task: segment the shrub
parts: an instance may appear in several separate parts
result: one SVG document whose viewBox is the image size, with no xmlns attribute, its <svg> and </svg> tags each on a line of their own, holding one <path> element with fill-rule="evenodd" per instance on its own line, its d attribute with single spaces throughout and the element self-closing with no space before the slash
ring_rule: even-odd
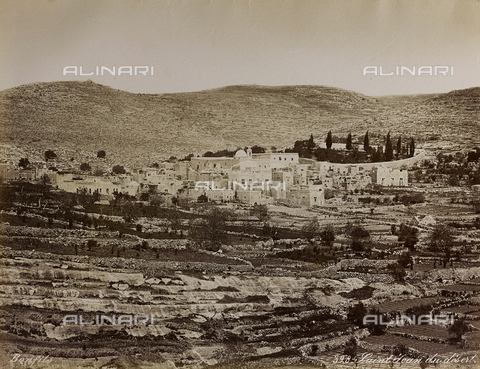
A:
<svg viewBox="0 0 480 369">
<path fill-rule="evenodd" d="M 44 155 L 45 156 L 45 160 L 48 161 L 48 160 L 57 158 L 57 155 L 51 150 L 47 150 Z"/>
<path fill-rule="evenodd" d="M 89 241 L 88 239 L 86 246 L 87 244 L 87 250 L 89 251 L 93 250 L 91 249 L 97 247 L 98 243 L 96 240 L 94 240 L 90 239 Z"/>
<path fill-rule="evenodd" d="M 468 324 L 466 323 L 464 319 L 458 319 L 450 326 L 448 330 L 450 334 L 454 334 L 457 341 L 460 341 L 463 335 L 467 332 L 468 332 L 469 328 Z"/>
<path fill-rule="evenodd" d="M 364 317 L 367 313 L 367 311 L 365 307 L 362 302 L 359 302 L 359 303 L 355 305 L 348 308 L 347 313 L 347 319 L 353 323 L 354 324 L 360 327 L 364 327 L 363 323 L 363 319 Z"/>
<path fill-rule="evenodd" d="M 119 165 L 115 165 L 114 167 L 113 165 L 112 172 L 115 174 L 125 174 L 126 172 L 125 168 L 123 166 Z"/>
<path fill-rule="evenodd" d="M 30 163 L 29 162 L 28 158 L 21 158 L 18 165 L 23 168 L 24 168 L 24 169 L 28 167 Z"/>
<path fill-rule="evenodd" d="M 91 170 L 91 166 L 87 163 L 82 163 L 80 166 L 80 170 L 85 171 L 89 171 Z"/>
</svg>

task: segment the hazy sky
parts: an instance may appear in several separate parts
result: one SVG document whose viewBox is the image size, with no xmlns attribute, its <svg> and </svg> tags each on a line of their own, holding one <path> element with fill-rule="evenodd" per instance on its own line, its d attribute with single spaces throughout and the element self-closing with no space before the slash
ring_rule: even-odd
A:
<svg viewBox="0 0 480 369">
<path fill-rule="evenodd" d="M 32 82 L 91 79 L 96 82 L 132 92 L 156 93 L 194 91 L 237 84 L 280 85 L 306 84 L 335 86 L 371 95 L 447 92 L 456 89 L 480 86 L 480 1 L 474 0 L 395 0 L 311 0 L 188 0 L 136 0 L 0 0 L 0 90 Z M 154 65 L 154 76 L 62 76 L 63 68 L 70 65 L 82 66 L 85 72 L 96 70 L 94 66 Z M 454 66 L 454 76 L 362 76 L 363 67 L 371 65 L 383 66 L 385 73 L 394 70 L 395 66 Z"/>
</svg>

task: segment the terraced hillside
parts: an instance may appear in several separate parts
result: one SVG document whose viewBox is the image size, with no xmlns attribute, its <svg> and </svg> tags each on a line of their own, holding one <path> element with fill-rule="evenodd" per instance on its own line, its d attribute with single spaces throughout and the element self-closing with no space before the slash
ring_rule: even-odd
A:
<svg viewBox="0 0 480 369">
<path fill-rule="evenodd" d="M 348 300 L 339 296 L 336 292 L 348 292 L 365 284 L 358 279 L 333 280 L 317 276 L 313 273 L 295 275 L 272 268 L 254 268 L 248 263 L 211 254 L 209 262 L 201 260 L 198 250 L 189 249 L 192 262 L 168 262 L 163 258 L 168 249 L 161 250 L 158 262 L 139 258 L 95 257 L 50 253 L 34 250 L 24 250 L 17 231 L 7 225 L 1 243 L 8 244 L 12 239 L 17 246 L 3 249 L 0 286 L 2 367 L 7 367 L 10 354 L 21 351 L 24 355 L 50 355 L 58 366 L 71 365 L 77 358 L 83 358 L 82 365 L 87 365 L 90 359 L 122 368 L 122 361 L 137 357 L 136 364 L 143 362 L 156 363 L 163 368 L 169 361 L 178 367 L 190 364 L 230 364 L 236 360 L 255 360 L 277 355 L 299 361 L 309 342 L 341 336 L 349 337 L 354 331 L 354 326 L 335 313 L 337 303 Z M 83 325 L 63 322 L 64 316 L 81 314 L 83 322 L 95 321 L 96 316 L 140 315 L 149 317 L 147 324 L 96 325 Z M 81 230 L 73 231 L 50 229 L 43 233 L 43 241 L 49 243 L 74 232 L 80 239 L 93 236 L 102 240 L 99 246 L 109 253 L 106 243 L 116 239 L 115 235 Z M 134 239 L 121 241 L 125 248 L 134 246 Z M 80 248 L 80 254 L 88 253 L 86 249 Z"/>
<path fill-rule="evenodd" d="M 417 306 L 427 305 L 450 312 L 468 313 L 469 324 L 479 323 L 474 314 L 480 309 L 479 288 L 474 281 L 480 268 L 455 268 L 456 285 L 446 286 L 438 282 L 437 271 L 410 273 L 408 283 L 398 283 L 380 267 L 374 274 L 369 268 L 344 268 L 345 261 L 327 266 L 297 259 L 306 245 L 307 240 L 287 239 L 275 243 L 242 234 L 243 243 L 223 247 L 221 252 L 212 252 L 194 247 L 187 240 L 165 232 L 162 237 L 139 231 L 121 234 L 117 231 L 81 227 L 77 224 L 67 230 L 59 218 L 51 225 L 31 208 L 29 213 L 18 216 L 12 211 L 1 211 L 3 221 L 0 231 L 0 367 L 16 368 L 10 361 L 17 354 L 26 357 L 48 357 L 52 360 L 41 368 L 179 368 L 183 367 L 212 368 L 294 366 L 310 367 L 332 362 L 353 336 L 357 340 L 359 352 L 384 353 L 395 349 L 395 345 L 404 343 L 421 353 L 440 348 L 445 352 L 466 355 L 476 349 L 475 338 L 467 338 L 467 350 L 449 342 L 447 328 L 398 328 L 383 336 L 371 336 L 368 329 L 360 327 L 347 317 L 347 309 L 360 301 L 385 313 L 404 312 Z M 384 265 L 387 260 L 363 260 L 363 264 Z M 441 341 L 428 342 L 438 330 L 442 334 Z M 447 270 L 441 270 L 443 278 L 453 274 Z M 94 246 L 88 247 L 88 240 L 96 240 Z M 123 231 L 130 226 L 122 222 Z"/>
</svg>

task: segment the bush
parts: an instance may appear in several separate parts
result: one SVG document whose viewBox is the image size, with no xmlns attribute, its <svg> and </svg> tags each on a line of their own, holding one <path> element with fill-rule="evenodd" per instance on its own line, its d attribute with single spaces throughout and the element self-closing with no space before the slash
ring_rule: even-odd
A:
<svg viewBox="0 0 480 369">
<path fill-rule="evenodd" d="M 433 232 L 429 235 L 428 240 L 430 245 L 430 249 L 434 251 L 445 251 L 452 243 L 454 239 L 452 230 L 447 226 L 442 224 L 438 224 L 434 226 Z"/>
<path fill-rule="evenodd" d="M 406 274 L 405 269 L 403 266 L 397 263 L 393 264 L 389 264 L 388 267 L 387 267 L 390 273 L 395 279 L 396 281 L 403 282 L 405 279 Z"/>
<path fill-rule="evenodd" d="M 115 165 L 114 167 L 113 165 L 112 172 L 115 174 L 125 174 L 126 172 L 125 168 L 123 166 L 119 165 Z"/>
<path fill-rule="evenodd" d="M 414 316 L 427 315 L 431 313 L 432 307 L 431 305 L 417 305 L 411 308 L 407 308 L 405 312 L 407 315 Z"/>
<path fill-rule="evenodd" d="M 317 238 L 320 234 L 319 224 L 317 216 L 307 223 L 302 227 L 302 231 L 306 236 L 308 240 Z"/>
<path fill-rule="evenodd" d="M 414 194 L 407 194 L 398 197 L 399 202 L 400 202 L 406 206 L 414 204 L 421 203 L 425 202 L 425 197 L 423 193 L 416 193 Z"/>
<path fill-rule="evenodd" d="M 269 211 L 267 206 L 263 204 L 255 204 L 252 210 L 250 211 L 251 215 L 257 217 L 261 222 L 265 222 L 269 220 L 270 216 Z"/>
<path fill-rule="evenodd" d="M 469 331 L 469 327 L 467 323 L 466 323 L 464 319 L 459 319 L 454 322 L 454 324 L 449 327 L 448 332 L 455 335 L 455 339 L 456 341 L 460 341 L 462 337 L 465 333 Z"/>
<path fill-rule="evenodd" d="M 349 235 L 354 239 L 362 238 L 366 238 L 370 236 L 370 233 L 365 229 L 361 226 L 356 226 L 352 228 Z"/>
<path fill-rule="evenodd" d="M 87 250 L 90 251 L 93 249 L 91 248 L 96 248 L 98 244 L 99 243 L 95 240 L 94 240 L 91 239 L 87 241 Z"/>
<path fill-rule="evenodd" d="M 333 190 L 327 188 L 324 192 L 324 196 L 325 200 L 327 200 L 335 197 L 334 192 Z"/>
<path fill-rule="evenodd" d="M 351 247 L 352 251 L 359 252 L 365 251 L 365 248 L 363 242 L 359 239 L 353 239 L 351 245 Z"/>
<path fill-rule="evenodd" d="M 85 171 L 90 171 L 91 169 L 90 165 L 87 163 L 82 163 L 80 166 L 80 170 Z"/>
<path fill-rule="evenodd" d="M 408 355 L 409 350 L 408 349 L 404 344 L 397 344 L 393 349 L 393 355 L 398 356 L 404 356 Z"/>
<path fill-rule="evenodd" d="M 332 246 L 334 242 L 335 238 L 335 232 L 332 226 L 330 225 L 328 225 L 320 234 L 321 239 L 323 244 L 327 245 L 328 246 Z"/>
<path fill-rule="evenodd" d="M 21 158 L 19 161 L 19 167 L 25 168 L 24 169 L 28 167 L 30 163 L 29 162 L 28 158 Z"/>
<path fill-rule="evenodd" d="M 413 227 L 408 226 L 403 223 L 400 225 L 400 229 L 398 233 L 398 241 L 403 242 L 404 242 L 405 247 L 407 247 L 411 250 L 413 251 L 415 247 L 415 244 L 419 241 L 418 237 L 418 233 L 419 233 L 418 229 Z"/>
<path fill-rule="evenodd" d="M 57 158 L 57 155 L 51 150 L 47 150 L 44 155 L 45 156 L 45 160 L 48 161 L 48 160 Z"/>
<path fill-rule="evenodd" d="M 401 266 L 405 268 L 413 265 L 413 259 L 409 253 L 404 253 L 398 258 L 398 262 Z"/>
<path fill-rule="evenodd" d="M 367 327 L 371 335 L 382 335 L 384 334 L 386 330 L 386 326 L 385 325 L 375 324 L 368 324 Z M 376 315 L 379 317 L 379 321 L 385 322 L 389 321 L 388 320 L 384 314 L 381 314 L 378 308 L 371 308 L 369 312 L 370 315 Z"/>
<path fill-rule="evenodd" d="M 363 319 L 366 314 L 367 314 L 367 310 L 362 302 L 359 302 L 359 303 L 355 305 L 348 308 L 347 313 L 347 319 L 354 324 L 360 327 L 364 327 L 363 323 Z"/>
</svg>

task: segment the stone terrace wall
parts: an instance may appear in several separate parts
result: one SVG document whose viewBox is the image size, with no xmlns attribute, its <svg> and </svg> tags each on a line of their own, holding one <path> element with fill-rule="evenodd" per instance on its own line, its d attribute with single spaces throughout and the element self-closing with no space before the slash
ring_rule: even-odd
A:
<svg viewBox="0 0 480 369">
<path fill-rule="evenodd" d="M 391 264 L 397 262 L 394 260 L 381 260 L 361 259 L 344 259 L 339 261 L 339 266 L 340 270 L 358 267 L 367 267 L 379 269 L 385 269 Z"/>
<path fill-rule="evenodd" d="M 316 345 L 318 352 L 323 352 L 339 348 L 345 346 L 349 340 L 353 337 L 355 337 L 358 343 L 363 339 L 369 336 L 369 333 L 367 329 L 362 329 L 357 331 L 352 334 L 346 334 L 331 338 L 335 334 L 329 334 L 321 336 L 316 336 L 317 342 L 308 344 L 300 348 L 300 352 L 302 352 L 303 356 L 308 356 L 312 349 L 312 345 Z M 342 334 L 339 331 L 338 334 Z"/>
<path fill-rule="evenodd" d="M 455 278 L 455 282 L 466 281 L 476 278 L 480 275 L 480 267 L 475 267 L 471 268 L 466 268 L 444 269 L 437 269 L 431 270 L 427 272 L 417 272 L 413 273 L 407 270 L 407 276 L 409 277 L 435 281 L 441 278 L 444 280 L 449 280 Z"/>
</svg>

